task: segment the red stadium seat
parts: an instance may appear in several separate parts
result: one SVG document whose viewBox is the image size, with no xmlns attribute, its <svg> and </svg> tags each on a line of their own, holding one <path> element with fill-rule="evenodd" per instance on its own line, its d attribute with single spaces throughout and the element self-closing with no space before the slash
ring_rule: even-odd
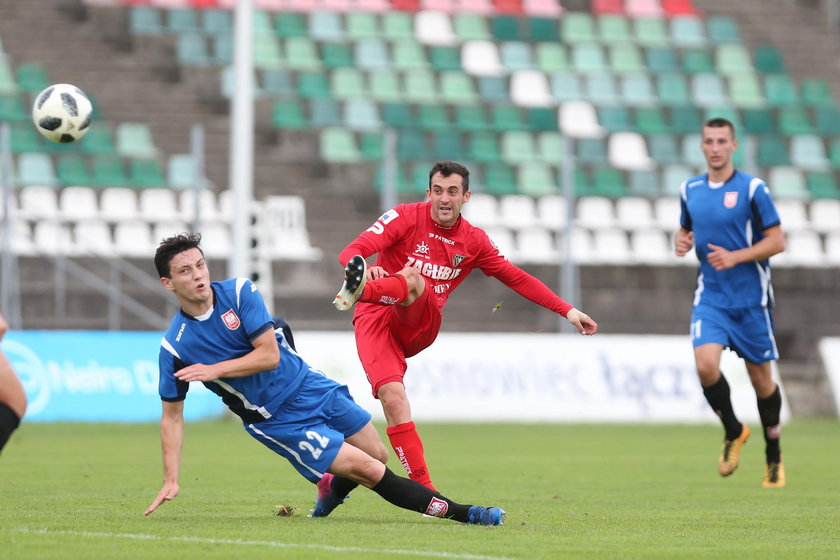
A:
<svg viewBox="0 0 840 560">
<path fill-rule="evenodd" d="M 663 10 L 667 16 L 690 15 L 699 15 L 699 12 L 695 8 L 692 0 L 661 0 Z"/>
<path fill-rule="evenodd" d="M 496 12 L 500 14 L 523 15 L 524 11 L 521 0 L 493 0 L 493 4 Z"/>
<path fill-rule="evenodd" d="M 624 14 L 624 9 L 623 0 L 592 0 L 592 12 L 595 14 Z"/>
<path fill-rule="evenodd" d="M 420 4 L 419 0 L 392 0 L 391 4 L 394 10 L 415 12 L 420 10 Z"/>
<path fill-rule="evenodd" d="M 189 0 L 189 5 L 194 8 L 218 8 L 218 0 Z"/>
</svg>

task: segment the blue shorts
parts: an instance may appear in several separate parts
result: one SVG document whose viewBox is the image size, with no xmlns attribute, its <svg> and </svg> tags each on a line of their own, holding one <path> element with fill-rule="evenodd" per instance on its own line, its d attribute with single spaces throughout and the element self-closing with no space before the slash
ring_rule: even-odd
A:
<svg viewBox="0 0 840 560">
<path fill-rule="evenodd" d="M 286 458 L 303 476 L 312 482 L 317 482 L 334 461 L 345 439 L 361 430 L 371 419 L 371 414 L 355 403 L 347 387 L 321 374 L 310 371 L 306 376 L 298 392 L 272 418 L 256 423 L 244 424 L 246 431 L 267 447 Z"/>
<path fill-rule="evenodd" d="M 749 362 L 758 364 L 778 359 L 778 352 L 774 335 L 774 325 L 771 309 L 759 306 L 746 308 L 724 309 L 701 304 L 693 308 L 691 320 L 691 336 L 694 347 L 710 343 L 717 343 L 732 349 L 739 356 Z"/>
</svg>

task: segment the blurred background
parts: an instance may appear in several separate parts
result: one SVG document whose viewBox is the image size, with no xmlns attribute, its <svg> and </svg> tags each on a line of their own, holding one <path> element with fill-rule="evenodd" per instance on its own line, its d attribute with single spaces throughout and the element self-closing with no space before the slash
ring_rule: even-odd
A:
<svg viewBox="0 0 840 560">
<path fill-rule="evenodd" d="M 697 259 L 676 259 L 670 244 L 679 219 L 678 187 L 683 180 L 706 169 L 698 136 L 704 120 L 719 115 L 735 122 L 740 143 L 735 165 L 768 181 L 782 216 L 789 249 L 773 259 L 779 368 L 796 415 L 836 415 L 819 343 L 823 337 L 840 335 L 840 110 L 840 0 L 767 0 L 760 2 L 697 0 L 253 0 L 251 18 L 252 82 L 241 84 L 234 69 L 236 1 L 231 0 L 0 0 L 0 123 L 7 123 L 8 148 L 0 161 L 2 237 L 2 310 L 15 330 L 163 331 L 176 307 L 159 283 L 151 260 L 159 239 L 180 231 L 201 230 L 214 279 L 227 277 L 230 256 L 241 257 L 274 311 L 302 331 L 350 331 L 350 317 L 330 305 L 342 275 L 337 252 L 395 202 L 422 200 L 434 160 L 453 159 L 470 167 L 473 198 L 464 208 L 468 219 L 485 228 L 511 259 L 595 318 L 605 335 L 687 335 Z M 476 273 L 447 304 L 444 331 L 560 333 L 563 320 Z M 75 84 L 91 96 L 95 109 L 93 128 L 80 143 L 49 144 L 31 126 L 32 97 L 52 82 Z M 232 236 L 231 105 L 242 88 L 253 94 L 253 197 L 246 240 Z"/>
</svg>

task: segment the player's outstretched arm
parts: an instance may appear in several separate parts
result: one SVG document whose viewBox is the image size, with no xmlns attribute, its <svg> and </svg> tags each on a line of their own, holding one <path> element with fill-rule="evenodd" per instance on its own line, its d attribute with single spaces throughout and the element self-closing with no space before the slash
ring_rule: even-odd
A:
<svg viewBox="0 0 840 560">
<path fill-rule="evenodd" d="M 174 499 L 178 494 L 180 489 L 178 484 L 181 453 L 183 441 L 183 401 L 173 402 L 162 401 L 163 409 L 160 428 L 162 452 L 164 484 L 159 493 L 144 513 L 147 516 L 154 512 L 162 503 Z"/>
<path fill-rule="evenodd" d="M 598 324 L 586 314 L 575 308 L 573 308 L 567 312 L 566 319 L 577 328 L 580 333 L 584 335 L 592 335 L 596 333 L 598 329 Z"/>
</svg>

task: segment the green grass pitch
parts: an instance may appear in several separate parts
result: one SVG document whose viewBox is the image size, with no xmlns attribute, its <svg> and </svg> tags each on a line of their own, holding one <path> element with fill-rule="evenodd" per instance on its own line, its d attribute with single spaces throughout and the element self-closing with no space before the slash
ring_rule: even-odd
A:
<svg viewBox="0 0 840 560">
<path fill-rule="evenodd" d="M 316 491 L 285 462 L 251 439 L 234 420 L 187 424 L 181 476 L 181 495 L 147 518 L 142 514 L 160 488 L 161 472 L 157 424 L 23 424 L 0 456 L 0 559 L 60 558 L 227 559 L 231 558 L 408 559 L 703 558 L 811 559 L 840 557 L 840 422 L 828 420 L 795 420 L 782 432 L 788 484 L 784 489 L 762 489 L 763 443 L 758 425 L 743 452 L 740 470 L 725 480 L 717 475 L 716 464 L 722 430 L 714 425 L 572 425 L 420 424 L 434 481 L 444 494 L 459 502 L 502 506 L 509 514 L 504 527 L 475 527 L 422 516 L 393 507 L 361 487 L 327 519 L 306 518 Z M 295 508 L 291 517 L 274 517 L 272 508 L 281 503 Z M 392 457 L 390 467 L 399 474 L 405 474 Z"/>
</svg>

